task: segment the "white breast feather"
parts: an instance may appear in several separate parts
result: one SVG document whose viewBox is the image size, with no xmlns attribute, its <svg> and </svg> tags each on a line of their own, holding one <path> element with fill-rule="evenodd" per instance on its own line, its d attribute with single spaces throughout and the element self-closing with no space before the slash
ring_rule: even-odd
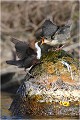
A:
<svg viewBox="0 0 80 120">
<path fill-rule="evenodd" d="M 38 45 L 38 42 L 35 43 L 35 47 L 37 50 L 37 59 L 40 59 L 41 57 L 41 49 Z"/>
</svg>

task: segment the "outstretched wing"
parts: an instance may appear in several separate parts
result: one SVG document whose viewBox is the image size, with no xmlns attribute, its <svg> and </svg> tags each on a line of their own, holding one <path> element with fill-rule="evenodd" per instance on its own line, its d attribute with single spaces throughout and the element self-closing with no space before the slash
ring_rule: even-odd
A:
<svg viewBox="0 0 80 120">
<path fill-rule="evenodd" d="M 58 28 L 58 26 L 53 23 L 48 19 L 49 20 L 45 20 L 45 21 L 40 28 L 36 31 L 35 35 L 37 39 L 41 39 L 39 38 L 43 37 L 47 38 L 52 36 L 53 35 L 54 35 Z"/>
<path fill-rule="evenodd" d="M 34 52 L 34 50 L 33 49 L 29 47 L 29 43 L 17 40 L 18 39 L 12 38 L 11 41 L 12 42 L 15 44 L 16 53 L 19 59 L 23 59 L 31 54 L 35 53 Z"/>
<path fill-rule="evenodd" d="M 43 23 L 42 28 L 43 36 L 48 37 L 50 36 L 51 38 L 52 34 L 53 36 L 56 31 L 57 31 L 58 27 L 57 25 L 53 24 L 50 20 L 47 20 Z"/>
<path fill-rule="evenodd" d="M 54 40 L 58 40 L 60 42 L 64 41 L 65 43 L 66 41 L 66 40 L 70 38 L 71 34 L 70 36 L 71 29 L 71 25 L 69 21 L 68 20 L 67 24 L 66 24 L 58 29 L 58 30 L 54 36 Z"/>
<path fill-rule="evenodd" d="M 10 60 L 6 61 L 7 64 L 14 65 L 20 67 L 25 67 L 23 66 L 24 62 L 23 60 Z"/>
</svg>

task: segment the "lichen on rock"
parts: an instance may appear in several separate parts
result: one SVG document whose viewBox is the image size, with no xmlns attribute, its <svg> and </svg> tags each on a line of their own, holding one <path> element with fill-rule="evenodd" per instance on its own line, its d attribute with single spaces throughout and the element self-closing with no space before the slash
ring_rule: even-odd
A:
<svg viewBox="0 0 80 120">
<path fill-rule="evenodd" d="M 50 51 L 47 53 L 42 55 L 42 57 L 39 64 L 35 65 L 30 71 L 31 75 L 32 73 L 33 78 L 31 77 L 25 80 L 21 86 L 19 88 L 17 92 L 18 97 L 17 102 L 15 97 L 16 105 L 14 104 L 15 102 L 12 103 L 10 109 L 15 116 L 16 112 L 16 107 L 17 109 L 17 111 L 19 111 L 21 115 L 25 115 L 28 113 L 31 115 L 42 115 L 47 116 L 54 115 L 61 116 L 59 115 L 68 116 L 79 116 L 79 111 L 80 95 L 80 91 L 79 72 L 79 66 L 77 61 L 73 59 L 73 57 L 64 51 L 63 50 L 59 51 Z M 19 105 L 20 104 L 20 106 L 24 106 L 22 108 L 24 112 L 21 112 Z M 22 100 L 21 104 L 19 101 L 19 98 L 21 102 Z M 17 107 L 18 105 L 18 109 Z M 15 112 L 14 110 L 15 108 Z M 18 114 L 18 112 L 16 113 Z"/>
</svg>

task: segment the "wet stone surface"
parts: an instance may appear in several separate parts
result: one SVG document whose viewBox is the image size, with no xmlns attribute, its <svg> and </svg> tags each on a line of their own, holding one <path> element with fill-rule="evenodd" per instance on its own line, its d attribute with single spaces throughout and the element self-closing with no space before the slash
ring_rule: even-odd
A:
<svg viewBox="0 0 80 120">
<path fill-rule="evenodd" d="M 13 115 L 21 115 L 25 116 L 28 112 L 30 115 L 47 116 L 69 116 L 79 116 L 79 112 L 80 96 L 80 91 L 79 72 L 79 65 L 77 60 L 72 58 L 72 56 L 62 50 L 63 51 L 50 51 L 46 54 L 42 56 L 41 61 L 41 63 L 37 65 L 30 70 L 31 75 L 32 73 L 33 78 L 28 76 L 27 74 L 26 79 L 19 88 L 16 94 L 16 96 L 11 105 L 10 110 L 11 111 Z"/>
</svg>

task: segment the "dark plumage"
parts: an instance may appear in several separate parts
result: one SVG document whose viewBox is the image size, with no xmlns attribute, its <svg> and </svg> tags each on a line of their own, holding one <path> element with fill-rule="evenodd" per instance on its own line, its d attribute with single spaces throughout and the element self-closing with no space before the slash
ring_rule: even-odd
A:
<svg viewBox="0 0 80 120">
<path fill-rule="evenodd" d="M 18 39 L 12 38 L 11 41 L 12 42 L 15 44 L 16 53 L 19 59 L 29 58 L 27 57 L 30 56 L 34 54 L 36 55 L 35 47 L 34 50 L 30 44 L 31 43 L 27 41 L 27 42 L 16 40 Z M 35 44 L 34 42 L 33 44 Z"/>
<path fill-rule="evenodd" d="M 43 28 L 43 33 L 45 33 L 43 36 L 42 40 L 43 42 L 44 43 L 51 46 L 55 47 L 56 46 L 64 46 L 62 45 L 66 44 L 70 42 L 69 38 L 72 36 L 70 36 L 71 28 L 71 21 L 69 20 L 66 24 L 61 26 L 56 26 L 56 28 L 52 22 L 53 26 L 52 24 L 52 29 L 50 29 L 51 24 L 47 25 L 47 28 L 46 26 L 44 30 Z M 47 23 L 44 25 L 45 26 Z M 49 32 L 44 32 L 47 31 Z M 49 24 L 49 21 L 48 22 Z"/>
<path fill-rule="evenodd" d="M 15 44 L 16 54 L 18 56 L 19 60 L 9 60 L 5 62 L 8 64 L 15 65 L 21 68 L 25 68 L 25 69 L 30 67 L 38 62 L 37 55 L 37 48 L 35 48 L 36 46 L 35 47 L 35 42 L 32 43 L 34 44 L 33 46 L 31 42 L 26 42 L 20 41 L 14 38 L 12 38 L 11 41 L 12 42 Z M 34 49 L 33 47 L 34 45 Z"/>
<path fill-rule="evenodd" d="M 36 59 L 35 55 L 33 55 L 31 56 L 26 59 L 26 58 L 22 60 L 10 60 L 5 62 L 8 64 L 15 65 L 19 67 L 20 68 L 26 68 L 24 69 L 28 68 L 37 63 L 37 59 Z"/>
<path fill-rule="evenodd" d="M 53 38 L 55 39 L 53 40 L 58 40 L 59 42 L 66 43 L 67 42 L 67 38 L 68 40 L 71 36 L 70 35 L 71 29 L 72 25 L 71 27 L 72 21 L 69 20 L 69 22 L 68 20 L 66 24 L 65 22 L 65 25 L 59 27 L 59 28 L 55 34 Z"/>
<path fill-rule="evenodd" d="M 55 34 L 59 27 L 51 22 L 50 20 L 47 20 L 43 23 L 42 28 L 42 37 L 47 37 L 45 38 L 53 36 Z"/>
<path fill-rule="evenodd" d="M 59 27 L 55 24 L 53 23 L 49 20 L 45 20 L 45 21 L 42 25 L 36 32 L 35 34 L 36 38 L 40 37 L 41 38 L 42 37 L 47 38 L 48 36 L 48 38 L 54 35 L 55 34 Z"/>
</svg>

